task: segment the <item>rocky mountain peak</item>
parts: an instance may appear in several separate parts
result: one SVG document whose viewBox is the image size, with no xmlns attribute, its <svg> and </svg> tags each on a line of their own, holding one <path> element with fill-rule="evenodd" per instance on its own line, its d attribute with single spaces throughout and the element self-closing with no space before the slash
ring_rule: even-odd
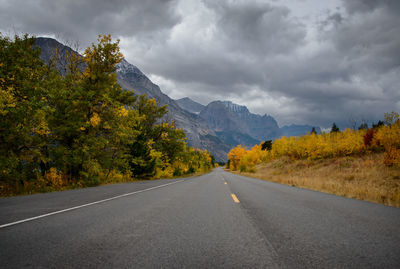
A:
<svg viewBox="0 0 400 269">
<path fill-rule="evenodd" d="M 117 72 L 121 74 L 134 73 L 139 75 L 143 75 L 143 74 L 137 67 L 133 65 L 128 62 L 123 58 L 120 63 L 118 63 L 116 67 L 117 67 Z"/>
<path fill-rule="evenodd" d="M 235 113 L 250 113 L 246 106 L 242 106 L 234 103 L 230 101 L 221 101 L 223 105 L 231 111 Z"/>
<path fill-rule="evenodd" d="M 198 115 L 205 107 L 205 106 L 187 97 L 182 98 L 174 101 L 183 109 L 191 113 L 197 114 Z"/>
</svg>

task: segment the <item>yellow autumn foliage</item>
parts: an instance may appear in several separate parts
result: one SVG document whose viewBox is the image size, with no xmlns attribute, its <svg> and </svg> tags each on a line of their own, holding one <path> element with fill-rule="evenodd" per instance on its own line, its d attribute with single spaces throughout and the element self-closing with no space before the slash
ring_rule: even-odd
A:
<svg viewBox="0 0 400 269">
<path fill-rule="evenodd" d="M 101 120 L 100 116 L 96 113 L 94 112 L 91 118 L 90 119 L 90 124 L 94 127 L 98 126 L 101 121 Z"/>
<path fill-rule="evenodd" d="M 380 128 L 377 132 L 375 138 L 374 144 L 377 144 L 383 146 L 385 150 L 385 154 L 384 163 L 388 166 L 399 165 L 400 159 L 400 123 L 399 114 L 395 112 L 385 114 L 385 118 L 387 125 Z"/>
<path fill-rule="evenodd" d="M 67 184 L 66 180 L 64 180 L 63 173 L 55 168 L 50 168 L 48 172 L 46 172 L 44 178 L 47 185 L 55 189 L 61 189 L 64 185 L 68 185 Z"/>
<path fill-rule="evenodd" d="M 347 129 L 342 132 L 338 132 L 318 134 L 312 134 L 296 137 L 282 137 L 274 141 L 270 151 L 262 150 L 261 145 L 256 145 L 249 150 L 240 145 L 237 146 L 228 153 L 228 168 L 234 171 L 239 170 L 243 172 L 248 172 L 255 171 L 255 165 L 264 162 L 264 163 L 284 157 L 288 157 L 293 160 L 300 160 L 305 159 L 312 160 L 343 157 L 347 156 L 367 154 L 372 151 L 380 151 L 384 150 L 385 154 L 384 164 L 388 166 L 400 165 L 400 122 L 398 113 L 393 112 L 385 115 L 387 124 L 376 129 L 353 131 L 355 130 Z M 367 131 L 372 138 L 371 144 L 366 143 Z"/>
</svg>

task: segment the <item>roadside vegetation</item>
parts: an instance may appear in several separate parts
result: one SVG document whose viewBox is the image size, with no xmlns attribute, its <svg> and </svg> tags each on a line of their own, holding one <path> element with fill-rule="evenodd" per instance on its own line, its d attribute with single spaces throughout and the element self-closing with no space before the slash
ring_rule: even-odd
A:
<svg viewBox="0 0 400 269">
<path fill-rule="evenodd" d="M 381 122 L 369 129 L 364 126 L 358 130 L 347 129 L 342 132 L 334 125 L 330 133 L 317 134 L 314 132 L 310 134 L 298 137 L 283 137 L 274 141 L 267 141 L 248 150 L 240 145 L 231 150 L 228 155 L 227 168 L 238 173 L 275 182 L 312 189 L 335 194 L 400 207 L 400 122 L 398 113 L 393 112 L 385 114 L 385 123 Z"/>
<path fill-rule="evenodd" d="M 51 63 L 46 65 L 40 58 L 40 49 L 35 44 L 35 38 L 25 36 L 12 39 L 0 35 L 0 196 L 59 190 L 117 182 L 125 182 L 137 179 L 167 178 L 209 171 L 213 166 L 213 159 L 208 152 L 191 148 L 186 145 L 184 131 L 176 128 L 173 122 L 166 121 L 167 107 L 157 105 L 156 101 L 145 96 L 134 95 L 134 91 L 123 90 L 117 82 L 116 73 L 116 65 L 123 59 L 117 42 L 113 42 L 110 36 L 99 36 L 98 42 L 87 48 L 82 56 L 69 52 L 64 55 L 56 54 Z"/>
</svg>

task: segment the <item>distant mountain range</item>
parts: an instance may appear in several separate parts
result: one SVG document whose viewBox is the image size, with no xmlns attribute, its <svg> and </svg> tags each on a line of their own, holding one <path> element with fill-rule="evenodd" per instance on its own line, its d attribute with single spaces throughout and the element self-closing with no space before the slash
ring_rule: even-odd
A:
<svg viewBox="0 0 400 269">
<path fill-rule="evenodd" d="M 292 124 L 290 125 L 286 125 L 280 128 L 282 137 L 283 136 L 300 136 L 306 134 L 307 132 L 311 133 L 313 127 L 316 131 L 319 135 L 321 133 L 321 129 L 319 126 L 301 125 Z"/>
<path fill-rule="evenodd" d="M 208 126 L 212 129 L 219 138 L 231 147 L 241 144 L 250 147 L 263 141 L 268 140 L 273 140 L 282 136 L 298 136 L 303 135 L 312 130 L 313 126 L 307 125 L 296 125 L 294 124 L 280 128 L 273 117 L 265 114 L 263 116 L 249 112 L 246 106 L 242 106 L 228 101 L 214 101 L 205 106 L 186 97 L 181 99 L 176 100 L 176 103 L 188 112 L 198 115 L 207 122 Z M 320 127 L 315 126 L 317 133 L 321 133 Z"/>
<path fill-rule="evenodd" d="M 312 126 L 304 125 L 291 125 L 280 128 L 274 118 L 268 115 L 261 116 L 256 114 L 250 113 L 247 107 L 235 104 L 229 101 L 214 101 L 205 106 L 186 97 L 178 100 L 174 100 L 162 92 L 159 87 L 155 84 L 135 66 L 123 59 L 117 66 L 117 76 L 118 82 L 125 90 L 132 90 L 136 94 L 145 94 L 150 98 L 154 98 L 159 105 L 168 105 L 168 114 L 165 119 L 168 120 L 174 120 L 177 127 L 183 129 L 187 137 L 187 142 L 189 146 L 210 151 L 215 157 L 217 161 L 226 161 L 229 150 L 236 145 L 241 144 L 251 147 L 265 140 L 272 140 L 284 135 L 288 136 L 293 135 L 301 135 L 311 131 Z M 74 51 L 69 47 L 65 46 L 54 39 L 38 37 L 36 44 L 42 49 L 41 58 L 48 63 L 57 50 L 62 53 L 66 51 Z M 59 63 L 57 67 L 63 73 L 63 64 Z M 315 128 L 320 132 L 320 127 Z"/>
</svg>

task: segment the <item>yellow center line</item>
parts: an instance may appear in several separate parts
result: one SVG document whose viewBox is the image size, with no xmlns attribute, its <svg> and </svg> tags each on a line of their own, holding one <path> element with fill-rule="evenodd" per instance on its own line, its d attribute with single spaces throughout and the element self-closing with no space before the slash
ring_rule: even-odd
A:
<svg viewBox="0 0 400 269">
<path fill-rule="evenodd" d="M 231 194 L 232 198 L 235 203 L 240 203 L 240 202 L 236 195 L 235 194 Z"/>
</svg>

